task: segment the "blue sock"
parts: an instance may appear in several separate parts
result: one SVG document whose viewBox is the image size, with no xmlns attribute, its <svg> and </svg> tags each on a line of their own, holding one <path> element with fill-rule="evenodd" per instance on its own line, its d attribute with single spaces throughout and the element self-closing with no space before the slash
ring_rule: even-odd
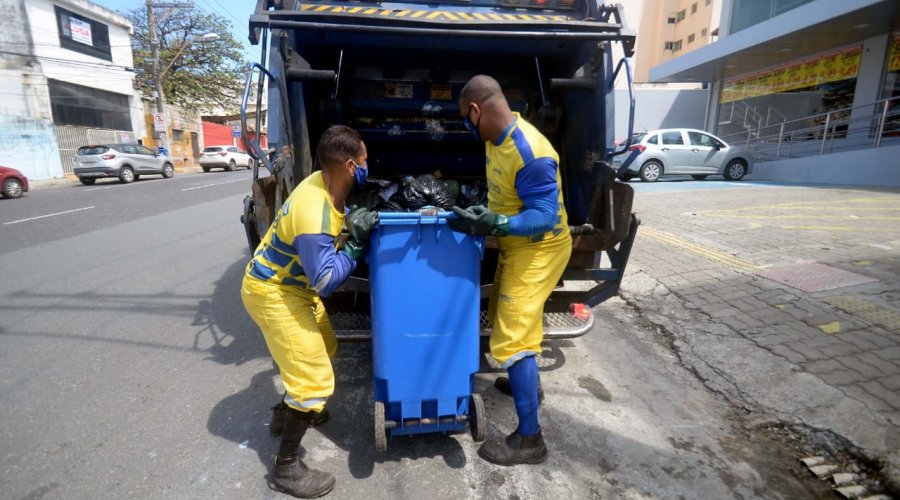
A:
<svg viewBox="0 0 900 500">
<path fill-rule="evenodd" d="M 530 436 L 536 434 L 540 428 L 538 420 L 538 370 L 534 356 L 528 356 L 518 361 L 508 368 L 508 373 L 512 395 L 515 404 L 519 422 L 518 432 L 524 436 Z"/>
</svg>

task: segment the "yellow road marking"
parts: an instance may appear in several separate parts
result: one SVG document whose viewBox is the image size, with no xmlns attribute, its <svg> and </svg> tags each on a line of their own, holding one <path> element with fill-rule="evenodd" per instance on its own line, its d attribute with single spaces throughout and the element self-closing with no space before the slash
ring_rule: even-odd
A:
<svg viewBox="0 0 900 500">
<path fill-rule="evenodd" d="M 515 21 L 518 20 L 515 15 L 509 14 L 503 14 L 503 18 L 504 16 L 506 19 Z"/>
<path fill-rule="evenodd" d="M 315 9 L 316 12 L 323 12 L 329 9 L 331 7 L 327 5 L 322 5 L 324 6 L 320 6 Z"/>
<path fill-rule="evenodd" d="M 398 12 L 397 15 L 399 17 L 403 17 L 407 15 L 412 11 L 408 9 Z"/>
<path fill-rule="evenodd" d="M 488 15 L 491 19 L 498 20 L 503 20 L 503 18 L 501 16 L 497 14 L 492 13 Z"/>
<path fill-rule="evenodd" d="M 344 11 L 344 7 L 338 6 L 336 7 L 334 7 L 331 11 L 334 13 L 339 13 Z"/>
<path fill-rule="evenodd" d="M 443 14 L 452 21 L 457 21 L 458 19 L 455 15 L 450 12 L 442 12 L 442 14 Z"/>
<path fill-rule="evenodd" d="M 385 16 L 393 14 L 393 11 L 389 10 L 382 10 L 378 15 Z"/>
<path fill-rule="evenodd" d="M 744 271 L 751 272 L 761 267 L 751 262 L 721 251 L 716 250 L 650 227 L 644 225 L 639 232 L 639 234 L 648 236 L 668 244 L 695 254 L 705 258 L 722 264 L 727 267 Z"/>
<path fill-rule="evenodd" d="M 820 325 L 817 326 L 822 331 L 827 334 L 833 334 L 840 333 L 841 329 L 840 321 L 836 321 L 831 323 Z"/>
<path fill-rule="evenodd" d="M 355 13 L 360 11 L 364 8 L 360 7 L 354 7 L 349 10 L 349 13 Z"/>
<path fill-rule="evenodd" d="M 364 14 L 369 15 L 374 13 L 378 11 L 380 9 L 374 8 L 370 8 L 364 12 Z"/>
<path fill-rule="evenodd" d="M 422 16 L 426 14 L 428 12 L 426 11 L 417 11 L 410 17 L 415 18 L 417 18 Z"/>
<path fill-rule="evenodd" d="M 479 13 L 473 13 L 473 17 L 474 16 L 478 19 L 484 21 L 488 20 L 488 17 L 483 14 Z"/>
<path fill-rule="evenodd" d="M 463 12 L 460 12 L 456 14 L 458 15 L 464 19 L 470 21 L 474 20 L 473 19 L 473 17 L 468 14 Z"/>
</svg>

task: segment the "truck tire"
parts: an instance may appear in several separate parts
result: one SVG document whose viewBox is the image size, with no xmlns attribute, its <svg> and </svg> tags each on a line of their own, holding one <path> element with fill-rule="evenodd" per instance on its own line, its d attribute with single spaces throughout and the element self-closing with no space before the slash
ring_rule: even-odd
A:
<svg viewBox="0 0 900 500">
<path fill-rule="evenodd" d="M 384 452 L 387 448 L 387 439 L 385 423 L 385 407 L 383 402 L 377 401 L 374 404 L 374 427 L 375 449 L 378 452 Z"/>
</svg>

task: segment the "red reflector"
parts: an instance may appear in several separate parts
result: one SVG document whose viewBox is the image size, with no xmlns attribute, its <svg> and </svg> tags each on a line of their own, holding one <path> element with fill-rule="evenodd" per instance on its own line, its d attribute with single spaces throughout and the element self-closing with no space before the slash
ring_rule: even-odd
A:
<svg viewBox="0 0 900 500">
<path fill-rule="evenodd" d="M 110 160 L 115 158 L 115 155 L 113 154 L 106 154 L 101 156 L 101 159 L 106 160 Z"/>
<path fill-rule="evenodd" d="M 586 320 L 590 317 L 591 313 L 590 309 L 584 304 L 578 303 L 570 304 L 570 311 L 576 319 Z"/>
<path fill-rule="evenodd" d="M 637 145 L 633 145 L 627 149 L 630 151 L 639 151 L 637 152 L 642 153 L 644 152 L 646 148 L 644 145 L 639 144 Z"/>
</svg>

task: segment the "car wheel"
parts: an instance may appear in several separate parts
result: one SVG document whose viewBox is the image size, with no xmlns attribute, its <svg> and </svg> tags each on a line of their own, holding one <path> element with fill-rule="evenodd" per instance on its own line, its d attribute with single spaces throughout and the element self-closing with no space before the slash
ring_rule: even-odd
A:
<svg viewBox="0 0 900 500">
<path fill-rule="evenodd" d="M 747 171 L 747 166 L 744 161 L 739 159 L 735 159 L 730 162 L 726 167 L 724 173 L 725 179 L 732 181 L 736 181 L 742 179 L 746 175 Z"/>
<path fill-rule="evenodd" d="M 699 175 L 695 174 L 690 176 L 696 180 L 703 180 L 707 178 L 709 176 L 707 175 Z"/>
<path fill-rule="evenodd" d="M 247 168 L 248 170 L 252 170 L 254 166 L 254 160 L 250 159 L 247 163 Z"/>
<path fill-rule="evenodd" d="M 173 166 L 169 163 L 167 163 L 163 165 L 162 176 L 164 178 L 172 178 L 174 174 L 174 170 Z"/>
<path fill-rule="evenodd" d="M 663 167 L 658 161 L 652 160 L 644 163 L 640 170 L 639 174 L 642 181 L 647 182 L 656 182 L 663 173 Z"/>
<path fill-rule="evenodd" d="M 127 166 L 123 166 L 120 172 L 119 178 L 121 183 L 132 183 L 135 179 L 135 174 L 132 168 Z"/>
<path fill-rule="evenodd" d="M 17 179 L 13 178 L 8 178 L 3 184 L 2 189 L 2 193 L 4 197 L 9 198 L 16 198 L 21 197 L 23 192 L 22 188 L 23 186 L 21 182 Z"/>
<path fill-rule="evenodd" d="M 210 167 L 204 166 L 202 166 L 202 169 L 203 171 L 208 173 L 210 171 Z"/>
<path fill-rule="evenodd" d="M 233 160 L 230 160 L 226 168 L 224 168 L 228 171 L 234 171 L 234 170 L 236 166 L 236 162 L 232 159 Z"/>
<path fill-rule="evenodd" d="M 97 179 L 93 178 L 79 178 L 80 182 L 85 185 L 94 185 Z"/>
</svg>

